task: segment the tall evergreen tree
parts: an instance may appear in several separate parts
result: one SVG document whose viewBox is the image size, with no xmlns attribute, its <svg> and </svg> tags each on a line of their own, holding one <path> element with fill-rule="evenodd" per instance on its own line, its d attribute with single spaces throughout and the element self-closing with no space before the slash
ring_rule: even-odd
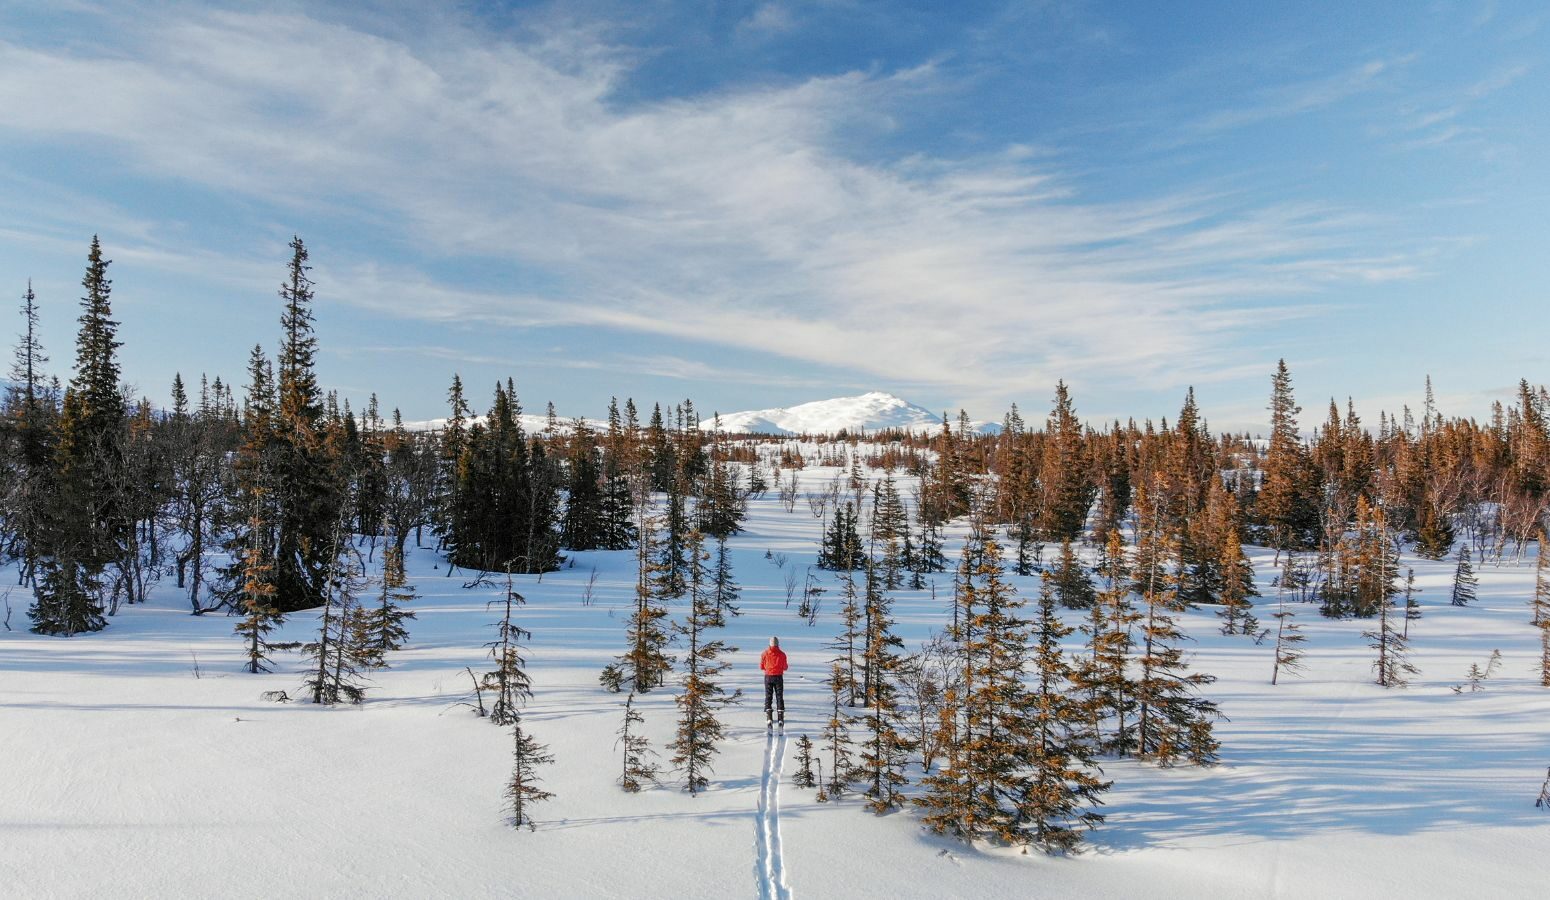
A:
<svg viewBox="0 0 1550 900">
<path fill-rule="evenodd" d="M 1295 404 L 1290 373 L 1282 359 L 1272 380 L 1270 441 L 1262 469 L 1263 473 L 1257 501 L 1259 518 L 1266 530 L 1268 542 L 1279 550 L 1297 549 L 1307 545 L 1316 521 L 1316 509 L 1312 501 L 1310 482 L 1311 473 L 1305 449 L 1298 434 L 1296 416 L 1302 409 Z"/>
<path fill-rule="evenodd" d="M 1073 540 L 1079 537 L 1097 491 L 1091 477 L 1086 457 L 1081 424 L 1077 417 L 1065 383 L 1057 383 L 1054 406 L 1046 425 L 1046 444 L 1038 480 L 1043 492 L 1039 507 L 1042 515 L 1042 529 L 1049 540 Z"/>
<path fill-rule="evenodd" d="M 1198 766 L 1215 762 L 1218 744 L 1213 735 L 1212 723 L 1219 715 L 1215 704 L 1199 696 L 1199 688 L 1214 683 L 1214 676 L 1190 671 L 1180 645 L 1186 638 L 1168 611 L 1177 607 L 1177 580 L 1165 562 L 1176 552 L 1171 538 L 1163 530 L 1161 520 L 1155 513 L 1140 525 L 1138 557 L 1144 567 L 1137 573 L 1145 608 L 1141 630 L 1141 654 L 1135 688 L 1137 705 L 1136 738 L 1138 755 L 1169 766 L 1181 756 Z"/>
<path fill-rule="evenodd" d="M 313 283 L 309 275 L 308 252 L 299 236 L 290 241 L 292 255 L 279 294 L 284 304 L 281 320 L 282 340 L 277 369 L 275 425 L 271 454 L 277 530 L 275 577 L 278 605 L 283 612 L 309 608 L 325 602 L 325 579 L 334 566 L 329 554 L 343 498 L 335 467 L 324 444 L 327 428 L 323 398 L 315 374 L 316 339 L 313 332 Z"/>
<path fill-rule="evenodd" d="M 904 770 L 916 742 L 906 737 L 903 730 L 904 713 L 899 702 L 899 682 L 906 664 L 902 651 L 902 642 L 894 632 L 891 605 L 869 565 L 864 656 L 866 712 L 862 719 L 866 731 L 857 774 L 868 784 L 864 794 L 869 798 L 869 808 L 880 814 L 901 807 L 903 800 L 901 789 L 907 782 Z"/>
<path fill-rule="evenodd" d="M 1136 744 L 1134 714 L 1136 687 L 1128 671 L 1135 625 L 1141 619 L 1129 600 L 1132 574 L 1121 534 L 1118 530 L 1110 530 L 1097 571 L 1105 586 L 1097 595 L 1085 630 L 1088 634 L 1090 654 L 1077 673 L 1078 684 L 1086 693 L 1089 741 L 1101 752 L 1123 755 L 1134 751 Z M 1105 723 L 1112 723 L 1108 737 L 1104 736 Z"/>
<path fill-rule="evenodd" d="M 687 643 L 681 693 L 675 698 L 680 714 L 675 740 L 669 746 L 674 752 L 670 762 L 684 774 L 685 787 L 692 796 L 708 786 L 713 760 L 719 752 L 718 744 L 724 737 L 723 725 L 717 715 L 720 709 L 738 699 L 740 692 L 727 693 L 717 678 L 730 665 L 721 659 L 722 654 L 737 651 L 720 640 L 708 639 L 706 632 L 715 622 L 716 607 L 706 563 L 710 556 L 704 549 L 704 537 L 697 529 L 690 532 L 687 544 L 690 557 L 688 576 L 690 611 L 677 630 Z"/>
<path fill-rule="evenodd" d="M 35 633 L 65 635 L 101 630 L 106 625 L 99 597 L 104 569 L 120 558 L 132 524 L 123 502 L 125 403 L 119 384 L 117 321 L 112 318 L 110 281 L 99 240 L 94 236 L 89 250 L 77 339 L 75 372 L 64 395 L 55 454 L 55 471 L 43 543 L 48 556 L 30 613 Z"/>
<path fill-rule="evenodd" d="M 855 778 L 856 766 L 854 755 L 854 744 L 850 732 L 851 717 L 843 709 L 842 699 L 846 691 L 846 676 L 839 662 L 834 662 L 831 666 L 830 677 L 825 681 L 830 690 L 830 713 L 821 734 L 824 744 L 824 752 L 829 758 L 831 775 L 830 780 L 824 791 L 825 798 L 837 800 L 847 791 L 850 783 Z"/>
<path fill-rule="evenodd" d="M 616 691 L 624 684 L 629 684 L 634 693 L 646 693 L 664 683 L 666 674 L 671 669 L 672 661 L 666 650 L 670 637 L 664 620 L 668 617 L 665 602 L 671 596 L 657 552 L 657 525 L 642 511 L 637 549 L 637 579 L 635 589 L 635 602 L 627 630 L 628 650 L 603 673 L 602 682 Z"/>
<path fill-rule="evenodd" d="M 1016 614 L 1023 604 L 1004 577 L 999 547 L 993 539 L 986 540 L 973 575 L 960 586 L 963 607 L 969 611 L 962 633 L 962 699 L 950 704 L 962 708 L 945 765 L 922 780 L 927 792 L 915 801 L 926 810 L 923 822 L 936 833 L 949 833 L 967 840 L 986 838 L 1012 844 L 1025 843 L 1029 838 L 1022 807 L 1031 790 L 1030 767 L 1033 754 L 1029 692 L 1024 680 L 1030 659 L 1028 623 Z"/>
</svg>

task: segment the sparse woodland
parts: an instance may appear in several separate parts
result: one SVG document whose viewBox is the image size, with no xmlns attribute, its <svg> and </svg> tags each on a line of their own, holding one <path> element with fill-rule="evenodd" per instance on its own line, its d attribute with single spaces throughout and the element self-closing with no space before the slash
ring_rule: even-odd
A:
<svg viewBox="0 0 1550 900">
<path fill-rule="evenodd" d="M 274 352 L 255 346 L 240 377 L 187 373 L 172 384 L 170 408 L 128 395 L 117 357 L 117 322 L 109 258 L 94 238 L 86 256 L 73 368 L 61 367 L 37 339 L 41 303 L 28 286 L 0 424 L 0 552 L 16 566 L 32 631 L 64 638 L 102 630 L 159 582 L 174 581 L 194 616 L 228 616 L 250 673 L 297 667 L 306 677 L 298 696 L 322 705 L 370 702 L 369 676 L 414 639 L 414 593 L 404 574 L 406 547 L 436 548 L 449 575 L 500 591 L 490 610 L 489 668 L 473 676 L 472 706 L 508 731 L 514 767 L 505 794 L 513 825 L 533 826 L 550 753 L 531 728 L 524 706 L 545 688 L 526 673 L 526 652 L 546 639 L 524 619 L 518 578 L 557 570 L 572 551 L 628 550 L 637 575 L 632 606 L 618 621 L 618 657 L 599 673 L 599 690 L 620 695 L 620 746 L 599 749 L 598 774 L 634 793 L 657 786 L 714 791 L 726 709 L 739 701 L 718 632 L 739 614 L 739 584 L 724 543 L 742 529 L 749 498 L 778 495 L 786 514 L 814 522 L 816 570 L 787 576 L 791 624 L 832 634 L 824 730 L 803 738 L 797 784 L 882 814 L 909 808 L 934 832 L 1064 853 L 1103 824 L 1104 761 L 1131 757 L 1161 766 L 1212 765 L 1221 753 L 1212 673 L 1196 670 L 1179 614 L 1213 608 L 1223 633 L 1267 649 L 1267 682 L 1294 678 L 1306 665 L 1299 617 L 1360 618 L 1372 646 L 1374 683 L 1399 689 L 1415 674 L 1408 638 L 1418 610 L 1399 553 L 1456 561 L 1451 605 L 1471 606 L 1479 567 L 1520 563 L 1544 543 L 1550 516 L 1550 394 L 1527 381 L 1485 421 L 1441 417 L 1432 400 L 1364 421 L 1349 402 L 1305 414 L 1284 362 L 1271 374 L 1266 434 L 1212 434 L 1190 390 L 1173 420 L 1084 423 L 1064 383 L 1040 422 L 1013 406 L 997 429 L 972 429 L 965 413 L 929 434 L 726 435 L 689 400 L 642 409 L 631 398 L 610 404 L 605 422 L 557 419 L 527 428 L 515 383 L 473 386 L 452 375 L 443 425 L 412 430 L 372 394 L 359 408 L 318 385 L 309 253 L 298 237 L 280 275 Z M 895 634 L 894 595 L 924 589 L 933 575 L 952 588 L 941 600 L 952 619 L 925 647 L 909 647 Z M 1550 579 L 1540 552 L 1538 590 L 1524 598 L 1523 628 L 1543 650 L 1539 681 L 1550 688 Z M 644 734 L 639 697 L 669 692 L 680 714 L 665 769 Z M 302 647 L 269 642 L 275 628 L 300 610 L 319 610 L 319 631 Z M 1275 596 L 1260 596 L 1246 546 L 1273 550 Z M 800 498 L 795 473 L 812 464 L 845 472 Z M 968 524 L 961 553 L 945 550 L 944 528 Z M 1025 596 L 1008 576 L 1041 576 L 1042 589 Z"/>
</svg>

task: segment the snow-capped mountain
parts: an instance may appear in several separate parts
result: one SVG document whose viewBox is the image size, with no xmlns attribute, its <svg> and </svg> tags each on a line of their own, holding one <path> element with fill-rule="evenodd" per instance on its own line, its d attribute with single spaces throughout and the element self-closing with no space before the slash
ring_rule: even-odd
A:
<svg viewBox="0 0 1550 900">
<path fill-rule="evenodd" d="M 942 414 L 905 400 L 890 393 L 874 391 L 857 396 L 826 399 L 787 407 L 735 412 L 719 416 L 723 432 L 737 434 L 801 435 L 833 434 L 841 431 L 873 433 L 887 429 L 902 429 L 918 432 L 933 432 L 941 428 Z M 530 434 L 542 433 L 548 426 L 547 417 L 540 415 L 525 414 L 520 417 L 522 427 Z M 411 430 L 439 430 L 445 427 L 445 417 L 404 423 Z M 1000 430 L 1000 424 L 972 421 L 971 428 L 977 432 L 994 433 Z M 568 434 L 574 419 L 561 416 L 557 430 Z M 587 424 L 597 430 L 606 430 L 607 422 L 586 418 Z M 708 418 L 701 421 L 701 428 L 708 431 L 714 429 L 715 422 Z M 482 416 L 475 415 L 468 418 L 470 424 L 482 420 Z M 956 429 L 956 413 L 949 412 L 949 418 Z"/>
<path fill-rule="evenodd" d="M 753 433 L 783 435 L 810 434 L 832 434 L 842 430 L 875 432 L 886 429 L 905 429 L 918 432 L 940 429 L 942 415 L 888 393 L 875 391 L 857 396 L 815 401 L 787 407 L 737 412 L 720 415 L 721 428 L 728 433 Z M 1000 426 L 977 422 L 972 424 L 976 430 L 989 431 Z M 713 429 L 714 422 L 708 418 L 700 424 L 703 429 Z"/>
</svg>

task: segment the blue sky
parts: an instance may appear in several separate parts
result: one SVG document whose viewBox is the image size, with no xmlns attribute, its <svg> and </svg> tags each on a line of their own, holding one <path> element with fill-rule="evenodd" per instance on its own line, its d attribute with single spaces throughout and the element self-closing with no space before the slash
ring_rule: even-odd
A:
<svg viewBox="0 0 1550 900">
<path fill-rule="evenodd" d="M 691 397 L 703 410 L 759 408 L 875 389 L 993 420 L 1012 402 L 1039 414 L 1062 377 L 1086 417 L 1172 416 L 1189 384 L 1215 427 L 1262 428 L 1271 367 L 1286 357 L 1311 425 L 1332 395 L 1352 395 L 1365 418 L 1418 400 L 1430 373 L 1444 414 L 1481 415 L 1521 377 L 1546 381 L 1542 313 L 1549 276 L 1550 12 L 1542 3 L 1217 3 L 583 2 L 544 4 L 201 4 L 0 4 L 0 288 L 16 298 L 33 278 L 56 370 L 67 371 L 86 245 L 99 232 L 111 258 L 127 378 L 160 402 L 175 371 L 239 378 L 251 345 L 275 346 L 286 241 L 301 233 L 314 255 L 322 381 L 358 403 L 370 389 L 414 419 L 440 415 L 451 374 L 460 371 L 481 407 L 490 384 L 511 375 L 530 410 L 552 399 L 564 414 L 599 414 L 612 394 L 645 402 Z"/>
</svg>

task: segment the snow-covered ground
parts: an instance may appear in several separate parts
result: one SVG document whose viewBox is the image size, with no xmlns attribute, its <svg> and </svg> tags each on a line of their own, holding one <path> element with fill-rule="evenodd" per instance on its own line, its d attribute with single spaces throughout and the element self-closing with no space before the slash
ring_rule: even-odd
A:
<svg viewBox="0 0 1550 900">
<path fill-rule="evenodd" d="M 1162 769 L 1129 761 L 1107 762 L 1106 823 L 1075 858 L 972 847 L 924 832 L 914 811 L 875 818 L 852 799 L 825 805 L 791 783 L 797 734 L 818 735 L 826 644 L 838 629 L 834 579 L 816 628 L 786 607 L 785 572 L 804 572 L 815 558 L 819 525 L 802 502 L 788 514 L 773 495 L 752 503 L 747 531 L 731 541 L 745 614 L 729 624 L 733 682 L 744 687 L 710 790 L 692 799 L 671 783 L 630 796 L 618 790 L 615 739 L 622 699 L 597 687 L 597 671 L 622 648 L 634 573 L 631 552 L 574 553 L 566 570 L 521 580 L 535 694 L 525 721 L 557 758 L 542 774 L 556 798 L 540 807 L 535 833 L 508 827 L 499 794 L 509 771 L 510 736 L 460 705 L 484 662 L 496 587 L 469 589 L 428 549 L 409 560 L 420 598 L 409 649 L 394 655 L 359 708 L 261 702 L 262 691 L 299 692 L 301 659 L 282 652 L 276 674 L 244 675 L 228 617 L 192 617 L 170 583 L 146 606 L 124 609 L 105 632 L 62 640 L 27 634 L 23 591 L 12 589 L 10 632 L 0 632 L 0 895 L 19 897 L 739 897 L 1540 897 L 1550 815 L 1532 805 L 1550 760 L 1550 693 L 1534 679 L 1538 633 L 1527 624 L 1533 565 L 1481 568 L 1480 602 L 1470 609 L 1446 605 L 1451 564 L 1405 558 L 1416 570 L 1425 616 L 1410 627 L 1418 676 L 1407 690 L 1373 686 L 1363 622 L 1321 620 L 1312 607 L 1298 609 L 1308 637 L 1307 675 L 1270 687 L 1271 644 L 1219 635 L 1209 609 L 1183 618 L 1198 643 L 1193 664 L 1221 679 L 1209 691 L 1229 720 L 1219 725 L 1223 764 L 1209 769 Z M 792 659 L 785 744 L 767 739 L 759 706 L 756 657 L 770 634 L 779 634 Z M 914 645 L 946 620 L 951 580 L 938 575 L 938 591 L 897 594 L 899 631 Z M 654 744 L 661 751 L 675 722 L 671 692 L 656 692 L 641 703 Z M 1454 694 L 1471 662 L 1482 664 L 1498 648 L 1505 664 L 1480 694 Z M 276 639 L 306 639 L 317 617 L 298 613 Z M 838 470 L 807 468 L 801 478 L 814 490 Z M 1263 592 L 1270 596 L 1268 555 L 1254 554 Z M 595 603 L 582 605 L 583 590 L 596 569 Z M 778 781 L 766 777 L 772 759 L 783 761 Z"/>
</svg>

